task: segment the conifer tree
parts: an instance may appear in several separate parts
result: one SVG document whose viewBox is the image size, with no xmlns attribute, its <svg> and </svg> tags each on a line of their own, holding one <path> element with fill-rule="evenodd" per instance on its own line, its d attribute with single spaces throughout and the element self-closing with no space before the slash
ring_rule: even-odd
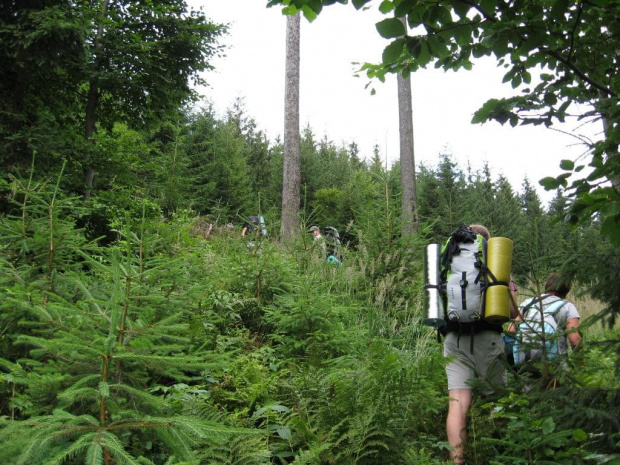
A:
<svg viewBox="0 0 620 465">
<path fill-rule="evenodd" d="M 160 245 L 156 235 L 147 234 L 144 221 L 134 228 L 129 223 L 118 246 L 103 250 L 89 247 L 67 213 L 72 205 L 44 184 L 36 192 L 26 183 L 18 196 L 22 201 L 21 215 L 1 218 L 3 243 L 9 244 L 3 249 L 0 271 L 5 288 L 0 310 L 2 322 L 9 322 L 19 314 L 18 328 L 12 330 L 12 345 L 0 360 L 0 369 L 4 379 L 13 379 L 12 399 L 9 403 L 10 416 L 1 420 L 0 442 L 9 446 L 0 448 L 0 462 L 21 464 L 60 463 L 74 458 L 91 463 L 156 463 L 159 454 L 189 461 L 196 460 L 195 449 L 202 444 L 217 443 L 235 431 L 219 423 L 186 416 L 165 398 L 148 390 L 155 383 L 188 382 L 208 366 L 220 366 L 226 359 L 196 351 L 189 339 L 188 324 L 190 307 L 188 303 L 193 277 L 186 272 L 184 261 L 176 260 Z M 22 254 L 24 244 L 30 249 L 38 243 L 45 244 L 44 253 L 33 256 L 43 266 L 34 266 L 28 253 Z M 29 270 L 30 276 L 21 276 L 21 270 Z"/>
<path fill-rule="evenodd" d="M 549 222 L 541 203 L 540 198 L 534 188 L 526 177 L 523 182 L 522 189 L 519 199 L 521 210 L 519 215 L 521 227 L 514 239 L 515 243 L 513 262 L 513 270 L 515 274 L 523 276 L 542 276 L 541 266 L 543 262 L 548 259 L 553 250 L 550 246 L 554 245 L 554 240 L 550 237 Z"/>
<path fill-rule="evenodd" d="M 436 173 L 439 184 L 438 192 L 440 197 L 440 202 L 438 224 L 439 231 L 442 237 L 447 237 L 461 224 L 472 222 L 468 219 L 478 217 L 481 212 L 479 207 L 475 207 L 470 210 L 465 209 L 465 182 L 462 171 L 458 167 L 449 154 L 441 154 L 440 160 Z"/>
</svg>

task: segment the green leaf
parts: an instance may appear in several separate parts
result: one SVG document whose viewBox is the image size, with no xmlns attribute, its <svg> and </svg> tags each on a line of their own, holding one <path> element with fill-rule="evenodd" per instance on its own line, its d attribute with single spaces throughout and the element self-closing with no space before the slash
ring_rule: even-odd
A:
<svg viewBox="0 0 620 465">
<path fill-rule="evenodd" d="M 400 57 L 403 51 L 403 47 L 405 44 L 405 38 L 399 38 L 390 43 L 384 50 L 382 54 L 382 59 L 383 63 L 393 63 L 397 61 Z"/>
<path fill-rule="evenodd" d="M 509 121 L 509 122 L 512 128 L 517 126 L 519 122 L 519 118 L 518 115 L 514 114 L 510 114 Z"/>
<path fill-rule="evenodd" d="M 283 412 L 288 412 L 290 409 L 288 407 L 280 405 L 270 405 L 272 406 L 268 406 L 268 408 L 274 411 Z"/>
<path fill-rule="evenodd" d="M 560 184 L 556 178 L 552 177 L 546 177 L 540 180 L 539 179 L 539 184 L 548 191 L 557 189 L 560 185 Z"/>
<path fill-rule="evenodd" d="M 620 215 L 620 202 L 616 201 L 606 201 L 604 205 L 600 209 L 601 214 L 606 217 L 615 217 Z"/>
<path fill-rule="evenodd" d="M 603 222 L 601 228 L 601 234 L 609 236 L 611 242 L 615 245 L 620 245 L 620 224 L 615 217 L 606 217 Z"/>
<path fill-rule="evenodd" d="M 369 2 L 371 1 L 369 0 L 352 0 L 352 3 L 354 7 L 358 10 L 362 8 L 363 6 Z"/>
<path fill-rule="evenodd" d="M 548 417 L 543 421 L 541 426 L 541 430 L 544 435 L 548 435 L 552 433 L 555 429 L 555 425 L 553 419 L 554 418 Z"/>
<path fill-rule="evenodd" d="M 467 4 L 464 2 L 458 1 L 456 2 L 455 2 L 453 7 L 455 12 L 461 19 L 465 19 L 471 7 Z"/>
<path fill-rule="evenodd" d="M 569 5 L 569 0 L 556 0 L 551 8 L 550 17 L 554 19 L 559 21 L 563 21 L 565 13 L 568 11 Z"/>
<path fill-rule="evenodd" d="M 419 0 L 401 0 L 398 4 L 394 5 L 394 16 L 400 18 L 410 14 L 413 8 Z"/>
<path fill-rule="evenodd" d="M 473 42 L 472 35 L 472 27 L 468 25 L 459 25 L 453 32 L 453 36 L 456 41 L 459 45 L 465 46 Z"/>
<path fill-rule="evenodd" d="M 471 122 L 473 124 L 481 123 L 485 122 L 489 119 L 491 114 L 496 108 L 499 102 L 499 99 L 491 99 L 484 103 L 482 107 L 475 112 Z"/>
<path fill-rule="evenodd" d="M 544 95 L 543 99 L 546 104 L 551 105 L 555 105 L 557 102 L 557 96 L 552 92 L 546 92 Z"/>
<path fill-rule="evenodd" d="M 418 58 L 420 54 L 423 41 L 421 37 L 408 37 L 406 40 L 406 45 L 410 55 L 414 58 Z"/>
<path fill-rule="evenodd" d="M 452 23 L 452 16 L 450 10 L 447 8 L 442 6 L 438 6 L 437 9 L 437 17 L 440 23 L 444 26 L 445 26 Z"/>
<path fill-rule="evenodd" d="M 445 42 L 440 36 L 436 35 L 430 35 L 427 40 L 427 44 L 431 55 L 440 58 L 446 55 L 448 52 Z"/>
<path fill-rule="evenodd" d="M 282 9 L 282 14 L 285 15 L 294 15 L 298 13 L 300 11 L 294 6 L 290 5 L 285 7 Z"/>
<path fill-rule="evenodd" d="M 321 1 L 322 0 L 308 0 L 308 6 L 316 13 L 315 17 L 322 11 L 323 5 Z"/>
<path fill-rule="evenodd" d="M 560 168 L 567 171 L 571 171 L 573 170 L 575 165 L 573 161 L 572 160 L 564 159 L 560 161 Z"/>
<path fill-rule="evenodd" d="M 497 1 L 495 0 L 481 0 L 480 5 L 482 10 L 486 13 L 492 15 L 494 15 L 494 11 L 496 7 Z"/>
<path fill-rule="evenodd" d="M 377 23 L 376 28 L 380 35 L 385 38 L 391 38 L 400 37 L 406 34 L 405 26 L 403 24 L 399 19 L 395 18 L 388 18 Z"/>
<path fill-rule="evenodd" d="M 302 11 L 304 16 L 309 22 L 313 22 L 317 17 L 318 15 L 316 11 L 311 7 L 307 5 L 302 6 Z"/>
<path fill-rule="evenodd" d="M 282 426 L 278 428 L 277 428 L 276 432 L 281 438 L 288 441 L 292 441 L 292 436 L 290 428 L 286 426 Z"/>
<path fill-rule="evenodd" d="M 392 1 L 388 0 L 384 0 L 379 6 L 379 10 L 382 14 L 386 14 L 393 10 L 394 9 L 394 5 Z"/>
</svg>

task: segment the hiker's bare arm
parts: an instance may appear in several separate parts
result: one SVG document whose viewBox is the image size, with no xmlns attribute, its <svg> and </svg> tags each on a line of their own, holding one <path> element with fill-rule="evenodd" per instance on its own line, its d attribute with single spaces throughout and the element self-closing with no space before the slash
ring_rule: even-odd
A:
<svg viewBox="0 0 620 465">
<path fill-rule="evenodd" d="M 511 320 L 506 330 L 506 333 L 512 336 L 514 336 L 516 333 L 518 326 L 518 325 L 522 319 L 522 318 L 519 312 L 517 312 L 517 316 Z"/>
<path fill-rule="evenodd" d="M 520 315 L 518 308 L 516 304 L 516 293 L 514 290 L 510 290 L 510 300 L 509 304 L 510 313 L 510 317 L 512 320 L 519 319 Z"/>
<path fill-rule="evenodd" d="M 516 297 L 516 290 L 518 289 L 513 279 L 513 275 L 510 276 L 509 289 L 510 293 L 509 306 L 510 320 L 518 320 L 521 316 L 519 311 L 517 302 Z"/>
<path fill-rule="evenodd" d="M 580 319 L 578 318 L 571 318 L 567 320 L 566 329 L 567 333 L 567 337 L 572 348 L 575 349 L 579 344 L 581 340 L 581 336 L 578 330 Z"/>
</svg>

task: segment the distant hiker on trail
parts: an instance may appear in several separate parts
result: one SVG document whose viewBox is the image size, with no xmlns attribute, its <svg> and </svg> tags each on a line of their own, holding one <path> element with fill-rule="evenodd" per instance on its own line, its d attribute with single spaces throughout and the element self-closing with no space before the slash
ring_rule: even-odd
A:
<svg viewBox="0 0 620 465">
<path fill-rule="evenodd" d="M 249 216 L 247 221 L 244 225 L 240 236 L 244 237 L 250 233 L 255 233 L 256 235 L 265 236 L 267 235 L 267 231 L 265 225 L 265 219 L 261 216 Z"/>
<path fill-rule="evenodd" d="M 468 227 L 463 226 L 452 234 L 442 253 L 442 268 L 452 273 L 446 285 L 447 322 L 441 329 L 445 335 L 444 355 L 448 360 L 446 371 L 448 382 L 449 401 L 446 428 L 448 441 L 451 446 L 450 457 L 454 463 L 464 464 L 464 444 L 467 438 L 466 417 L 472 401 L 472 379 L 477 378 L 484 382 L 487 388 L 484 394 L 489 394 L 495 389 L 505 386 L 507 379 L 505 367 L 505 353 L 502 324 L 496 324 L 483 318 L 480 310 L 484 308 L 485 278 L 481 274 L 486 268 L 487 242 L 491 237 L 487 228 L 481 225 L 472 225 Z M 505 314 L 511 313 L 511 318 L 516 318 L 517 312 L 513 305 L 509 304 L 509 300 L 514 300 L 516 287 L 510 278 L 510 283 L 504 283 L 510 298 L 504 294 Z M 486 307 L 485 314 L 492 314 L 495 309 Z"/>
<path fill-rule="evenodd" d="M 543 359 L 551 360 L 557 357 L 568 355 L 568 345 L 574 350 L 578 348 L 581 342 L 581 336 L 578 330 L 580 322 L 580 316 L 575 305 L 565 299 L 571 288 L 570 281 L 565 277 L 558 274 L 551 274 L 545 284 L 544 293 L 540 296 L 527 299 L 519 307 L 519 314 L 515 320 L 517 327 L 514 353 L 516 366 Z M 536 376 L 541 374 L 538 370 L 532 367 L 528 371 Z"/>
<path fill-rule="evenodd" d="M 325 227 L 324 229 L 326 245 L 327 262 L 331 264 L 342 265 L 342 254 L 340 237 L 338 231 L 335 227 Z"/>
<path fill-rule="evenodd" d="M 321 234 L 321 230 L 318 226 L 314 225 L 309 228 L 309 232 L 312 233 L 315 244 L 320 244 L 321 253 L 326 259 L 329 264 L 341 265 L 340 241 L 339 234 L 336 228 L 332 227 L 325 227 L 324 229 L 325 235 Z"/>
<path fill-rule="evenodd" d="M 325 259 L 326 250 L 326 246 L 324 238 L 321 233 L 320 227 L 313 225 L 307 230 L 312 234 L 313 238 L 313 248 L 317 254 L 319 254 L 321 258 Z"/>
<path fill-rule="evenodd" d="M 309 228 L 309 232 L 311 232 L 315 241 L 318 240 L 322 239 L 322 237 L 320 229 L 318 226 L 314 225 Z"/>
</svg>

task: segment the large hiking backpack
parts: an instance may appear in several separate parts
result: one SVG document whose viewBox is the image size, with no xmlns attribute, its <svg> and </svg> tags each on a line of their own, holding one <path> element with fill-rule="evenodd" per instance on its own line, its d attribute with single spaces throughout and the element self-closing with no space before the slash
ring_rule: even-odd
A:
<svg viewBox="0 0 620 465">
<path fill-rule="evenodd" d="M 466 323 L 473 323 L 483 318 L 484 314 L 484 292 L 486 288 L 486 268 L 485 264 L 486 250 L 486 240 L 481 236 L 466 226 L 461 226 L 452 234 L 442 249 L 441 262 L 441 287 L 445 297 L 445 313 L 448 321 L 461 324 Z"/>
<path fill-rule="evenodd" d="M 341 244 L 340 237 L 337 229 L 333 227 L 325 227 L 323 231 L 325 240 L 326 247 L 326 251 L 328 260 L 333 256 L 338 261 L 342 261 L 342 256 L 340 248 Z"/>
<path fill-rule="evenodd" d="M 247 225 L 250 232 L 256 233 L 260 236 L 267 236 L 267 231 L 264 216 L 248 216 L 249 222 Z"/>
<path fill-rule="evenodd" d="M 521 364 L 527 361 L 534 361 L 542 359 L 543 355 L 543 340 L 547 361 L 555 358 L 558 354 L 557 329 L 557 320 L 556 316 L 558 312 L 567 302 L 563 300 L 559 300 L 545 306 L 543 303 L 545 297 L 541 298 L 532 298 L 524 307 L 523 321 L 519 324 L 513 348 L 514 360 L 516 365 Z M 543 305 L 543 311 L 541 312 L 541 305 Z"/>
</svg>

